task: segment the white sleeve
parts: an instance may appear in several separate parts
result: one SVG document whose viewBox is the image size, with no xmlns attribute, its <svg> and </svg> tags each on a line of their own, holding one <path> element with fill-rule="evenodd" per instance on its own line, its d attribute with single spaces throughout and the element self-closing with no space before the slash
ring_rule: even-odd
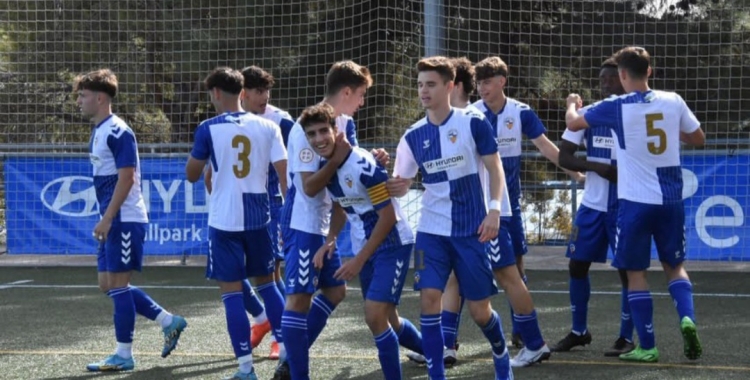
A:
<svg viewBox="0 0 750 380">
<path fill-rule="evenodd" d="M 393 175 L 398 177 L 411 179 L 415 177 L 419 167 L 407 142 L 404 135 L 400 141 L 397 148 L 396 157 L 394 167 Z"/>
<path fill-rule="evenodd" d="M 272 131 L 273 131 L 271 146 L 270 158 L 272 163 L 287 159 L 287 152 L 284 146 L 280 127 L 273 125 Z"/>
<path fill-rule="evenodd" d="M 694 132 L 700 128 L 700 123 L 696 117 L 681 97 L 678 96 L 681 108 L 680 123 L 680 131 L 688 134 Z"/>
<path fill-rule="evenodd" d="M 320 157 L 317 155 L 309 144 L 301 126 L 297 123 L 291 130 L 288 143 L 289 145 L 288 170 L 290 173 L 313 172 L 318 171 L 320 163 Z"/>
<path fill-rule="evenodd" d="M 584 129 L 577 131 L 572 131 L 568 129 L 566 129 L 562 135 L 562 139 L 570 142 L 576 145 L 581 145 L 584 139 L 584 136 L 586 129 Z"/>
</svg>

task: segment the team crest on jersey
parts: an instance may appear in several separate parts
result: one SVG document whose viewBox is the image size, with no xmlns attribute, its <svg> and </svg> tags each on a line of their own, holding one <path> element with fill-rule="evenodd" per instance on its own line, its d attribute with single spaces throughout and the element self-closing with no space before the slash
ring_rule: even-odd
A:
<svg viewBox="0 0 750 380">
<path fill-rule="evenodd" d="M 353 179 L 351 175 L 347 174 L 344 179 L 346 184 L 349 188 L 352 188 L 353 183 Z"/>
<path fill-rule="evenodd" d="M 318 286 L 319 281 L 318 276 L 313 276 L 313 285 L 316 289 Z"/>
<path fill-rule="evenodd" d="M 514 118 L 510 117 L 509 117 L 504 120 L 504 124 L 508 130 L 511 130 L 513 128 L 514 124 Z"/>
<path fill-rule="evenodd" d="M 456 129 L 452 129 L 448 131 L 448 135 L 449 139 L 452 143 L 455 143 L 457 139 L 457 131 Z"/>
<path fill-rule="evenodd" d="M 314 154 L 312 150 L 308 148 L 305 148 L 300 151 L 299 155 L 299 159 L 304 163 L 309 163 L 313 160 Z"/>
</svg>

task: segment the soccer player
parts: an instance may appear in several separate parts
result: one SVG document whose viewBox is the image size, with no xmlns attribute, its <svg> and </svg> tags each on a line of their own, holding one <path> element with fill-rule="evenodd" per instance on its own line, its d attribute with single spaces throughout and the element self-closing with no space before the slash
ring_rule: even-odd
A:
<svg viewBox="0 0 750 380">
<path fill-rule="evenodd" d="M 627 95 L 606 99 L 594 105 L 581 116 L 577 112 L 582 100 L 578 94 L 569 95 L 567 101 L 566 124 L 570 130 L 575 131 L 590 127 L 606 126 L 612 129 L 617 148 L 617 177 L 619 202 L 614 267 L 627 270 L 628 296 L 633 322 L 639 338 L 639 344 L 634 350 L 619 356 L 622 361 L 655 362 L 660 358 L 656 347 L 653 322 L 653 302 L 647 282 L 646 271 L 650 265 L 651 242 L 653 237 L 659 258 L 669 283 L 669 289 L 678 313 L 684 342 L 684 355 L 691 360 L 697 360 L 703 353 L 696 329 L 691 282 L 683 264 L 685 258 L 684 209 L 682 198 L 683 185 L 680 160 L 680 141 L 695 146 L 704 145 L 705 137 L 699 122 L 679 94 L 649 89 L 648 81 L 651 72 L 649 52 L 639 47 L 625 47 L 615 55 L 620 80 Z"/>
<path fill-rule="evenodd" d="M 289 134 L 288 151 L 290 160 L 288 174 L 290 186 L 282 212 L 282 232 L 285 256 L 286 304 L 282 321 L 282 332 L 287 350 L 287 360 L 280 363 L 275 375 L 275 379 L 291 378 L 301 380 L 309 379 L 309 349 L 325 326 L 330 315 L 345 296 L 345 282 L 333 276 L 341 266 L 341 259 L 336 251 L 319 271 L 311 267 L 311 261 L 317 251 L 325 242 L 329 231 L 331 202 L 325 191 L 326 185 L 334 175 L 339 164 L 343 163 L 348 145 L 357 145 L 354 123 L 351 117 L 364 103 L 364 95 L 373 82 L 368 69 L 351 61 L 341 61 L 332 65 L 326 77 L 326 95 L 322 101 L 329 104 L 335 109 L 337 129 L 346 132 L 346 139 L 342 134 L 338 135 L 334 143 L 343 148 L 321 167 L 320 159 L 308 142 L 301 124 L 296 123 Z M 313 297 L 319 288 L 321 293 Z"/>
<path fill-rule="evenodd" d="M 206 277 L 217 281 L 222 294 L 229 336 L 240 368 L 231 379 L 257 379 L 253 369 L 252 348 L 249 343 L 250 327 L 243 300 L 243 280 L 250 277 L 263 297 L 271 326 L 275 328 L 279 326 L 284 305 L 284 301 L 274 282 L 274 242 L 268 230 L 269 216 L 269 197 L 266 189 L 268 164 L 272 162 L 277 173 L 286 173 L 286 153 L 278 125 L 242 110 L 240 104 L 240 94 L 243 88 L 243 77 L 240 72 L 227 67 L 218 67 L 207 76 L 204 83 L 218 115 L 201 123 L 196 130 L 194 145 L 186 166 L 187 179 L 191 182 L 198 181 L 208 160 L 212 168 L 209 214 L 209 250 Z M 280 179 L 282 190 L 286 188 L 286 179 Z"/>
<path fill-rule="evenodd" d="M 521 144 L 522 134 L 526 135 L 551 162 L 557 163 L 559 149 L 545 136 L 545 128 L 534 111 L 527 105 L 505 95 L 504 89 L 507 82 L 508 66 L 498 57 L 488 57 L 475 65 L 475 77 L 482 100 L 475 103 L 476 107 L 482 111 L 492 125 L 506 176 L 507 189 L 512 215 L 501 217 L 498 239 L 493 239 L 488 246 L 492 267 L 499 285 L 504 289 L 510 303 L 513 330 L 511 344 L 522 349 L 510 363 L 521 368 L 550 358 L 550 351 L 542 336 L 532 298 L 525 284 L 526 278 L 523 267 L 523 256 L 527 251 L 520 205 L 520 182 Z M 580 173 L 568 172 L 575 178 Z"/>
<path fill-rule="evenodd" d="M 275 83 L 275 79 L 271 74 L 257 66 L 249 66 L 241 70 L 244 80 L 244 90 L 241 96 L 241 105 L 244 110 L 270 120 L 280 127 L 285 147 L 288 140 L 289 133 L 294 124 L 294 120 L 287 112 L 269 104 L 270 92 Z M 270 199 L 270 218 L 269 231 L 274 241 L 273 248 L 276 258 L 274 278 L 281 294 L 285 297 L 285 288 L 281 273 L 280 264 L 285 259 L 281 247 L 280 213 L 283 203 L 283 199 L 279 184 L 279 176 L 270 164 L 268 172 L 268 181 L 267 185 Z M 271 329 L 270 323 L 267 318 L 264 308 L 249 286 L 249 282 L 244 282 L 243 287 L 243 292 L 248 310 L 253 316 L 255 320 L 251 330 L 251 344 L 253 348 L 257 347 L 265 336 Z M 276 326 L 278 330 L 273 332 L 272 337 L 270 359 L 279 359 L 280 326 Z"/>
<path fill-rule="evenodd" d="M 500 200 L 503 184 L 503 172 L 491 126 L 475 111 L 452 108 L 450 104 L 450 93 L 454 87 L 455 69 L 450 60 L 444 57 L 428 57 L 417 63 L 419 96 L 427 115 L 406 131 L 398 145 L 393 179 L 389 180 L 389 192 L 395 196 L 404 196 L 417 172 L 421 173 L 424 187 L 415 247 L 415 290 L 420 290 L 423 349 L 430 379 L 437 380 L 445 379 L 443 356 L 444 342 L 441 325 L 441 298 L 450 273 L 454 271 L 460 286 L 461 294 L 466 300 L 471 315 L 492 346 L 496 380 L 513 378 L 499 316 L 491 308 L 489 297 L 497 293 L 486 249 L 486 243 L 497 236 L 500 214 Z M 482 183 L 485 167 L 489 174 L 491 199 L 488 212 Z"/>
<path fill-rule="evenodd" d="M 347 219 L 351 223 L 352 235 L 360 238 L 351 240 L 357 254 L 337 270 L 333 277 L 347 281 L 359 274 L 363 295 L 365 299 L 365 320 L 373 334 L 385 380 L 394 380 L 402 378 L 399 356 L 399 338 L 395 331 L 400 329 L 400 323 L 396 310 L 405 280 L 413 247 L 413 234 L 397 203 L 391 199 L 386 188 L 387 173 L 383 167 L 376 162 L 372 154 L 361 148 L 355 147 L 346 149 L 346 157 L 327 186 L 329 194 L 334 202 L 330 228 L 325 245 L 319 248 L 313 260 L 316 268 L 321 269 L 328 255 L 334 252 L 337 237 Z M 302 113 L 299 122 L 315 152 L 325 160 L 333 157 L 337 148 L 334 142 L 336 134 L 335 111 L 329 104 L 322 103 L 308 108 Z M 392 315 L 394 324 L 388 322 Z"/>
<path fill-rule="evenodd" d="M 141 271 L 146 227 L 148 221 L 147 212 L 141 190 L 140 164 L 134 131 L 121 119 L 112 113 L 112 102 L 118 92 L 118 81 L 116 75 L 108 69 L 101 69 L 76 77 L 74 89 L 78 96 L 77 103 L 83 116 L 91 121 L 94 125 L 90 142 L 90 159 L 93 166 L 93 177 L 101 218 L 94 228 L 92 235 L 98 242 L 98 286 L 113 300 L 116 343 L 116 352 L 101 361 L 87 365 L 88 371 L 118 371 L 134 369 L 135 363 L 132 354 L 132 346 L 136 313 L 160 324 L 164 334 L 164 345 L 161 356 L 166 357 L 174 350 L 187 323 L 183 317 L 169 313 L 153 300 L 142 290 L 130 284 L 132 271 Z"/>
<path fill-rule="evenodd" d="M 606 262 L 608 247 L 614 252 L 617 214 L 617 175 L 615 147 L 610 128 L 603 126 L 574 132 L 565 130 L 560 147 L 559 162 L 560 166 L 573 171 L 586 172 L 585 190 L 582 204 L 578 210 L 566 255 L 569 259 L 569 289 L 572 317 L 572 327 L 570 333 L 552 347 L 552 351 L 560 352 L 569 351 L 574 347 L 591 344 L 592 338 L 587 326 L 588 304 L 591 292 L 589 270 L 592 262 Z M 604 356 L 618 356 L 635 348 L 633 341 L 633 326 L 627 294 L 627 273 L 621 269 L 619 273 L 622 285 L 620 332 L 618 337 L 611 348 L 605 351 Z M 599 74 L 600 90 L 603 99 L 613 95 L 619 96 L 625 93 L 620 82 L 616 63 L 612 57 L 602 63 Z M 586 146 L 587 159 L 577 158 L 573 155 L 582 143 Z M 579 113 L 583 114 L 589 107 L 580 108 Z"/>
</svg>

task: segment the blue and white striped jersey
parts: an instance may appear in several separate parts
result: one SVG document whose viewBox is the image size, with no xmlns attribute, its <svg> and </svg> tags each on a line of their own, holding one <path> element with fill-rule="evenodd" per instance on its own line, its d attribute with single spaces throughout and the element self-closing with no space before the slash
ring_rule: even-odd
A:
<svg viewBox="0 0 750 380">
<path fill-rule="evenodd" d="M 583 115 L 590 127 L 603 126 L 611 128 L 616 139 L 618 167 L 618 197 L 629 201 L 648 204 L 671 204 L 681 202 L 683 185 L 680 156 L 680 132 L 691 133 L 700 128 L 700 123 L 681 97 L 673 92 L 649 90 L 609 98 L 595 104 Z"/>
<path fill-rule="evenodd" d="M 285 147 L 287 144 L 289 133 L 295 122 L 294 121 L 289 113 L 272 105 L 268 104 L 264 113 L 260 116 L 275 123 L 280 128 L 283 141 Z M 276 197 L 282 196 L 278 177 L 273 164 L 269 164 L 268 181 L 268 185 L 267 185 L 269 196 Z"/>
<path fill-rule="evenodd" d="M 378 219 L 377 211 L 392 203 L 396 214 L 397 221 L 387 237 L 377 249 L 375 253 L 404 245 L 414 243 L 413 233 L 398 203 L 391 198 L 385 186 L 388 176 L 386 170 L 378 164 L 371 153 L 355 146 L 327 186 L 330 195 L 333 201 L 339 203 L 346 212 L 351 228 L 352 251 L 357 255 L 370 237 Z M 323 159 L 321 166 L 326 163 Z"/>
<path fill-rule="evenodd" d="M 147 223 L 148 219 L 146 207 L 142 194 L 140 165 L 136 138 L 132 129 L 120 118 L 113 114 L 95 126 L 92 132 L 90 143 L 90 160 L 93 166 L 93 175 L 94 185 L 99 206 L 100 215 L 104 215 L 112 198 L 118 178 L 118 169 L 130 167 L 135 167 L 135 182 L 116 216 L 114 221 Z"/>
<path fill-rule="evenodd" d="M 322 191 L 313 197 L 309 197 L 304 193 L 302 179 L 299 173 L 305 172 L 314 173 L 320 168 L 321 157 L 317 154 L 309 144 L 303 128 L 299 123 L 295 123 L 290 132 L 288 144 L 289 161 L 287 173 L 289 188 L 281 216 L 281 222 L 282 230 L 289 228 L 313 234 L 327 236 L 330 224 L 330 217 L 331 201 L 326 191 Z M 352 146 L 357 146 L 356 131 L 353 119 L 346 115 L 341 115 L 336 118 L 337 131 L 346 131 L 346 137 Z"/>
<path fill-rule="evenodd" d="M 612 135 L 612 129 L 606 126 L 598 126 L 574 132 L 566 129 L 561 138 L 574 144 L 578 145 L 585 144 L 587 155 L 586 160 L 595 162 L 616 166 L 616 152 L 615 139 Z M 607 212 L 617 208 L 617 185 L 600 176 L 596 172 L 590 171 L 585 173 L 586 177 L 582 203 L 589 208 L 603 212 Z M 591 106 L 580 108 L 579 114 L 583 115 Z"/>
<path fill-rule="evenodd" d="M 534 139 L 546 133 L 546 129 L 534 111 L 526 104 L 511 98 L 506 98 L 506 104 L 497 114 L 493 113 L 481 99 L 473 104 L 486 116 L 493 130 L 505 173 L 508 192 L 512 209 L 520 208 L 521 187 L 520 178 L 522 146 L 522 134 L 530 139 Z"/>
<path fill-rule="evenodd" d="M 266 187 L 269 164 L 287 159 L 279 127 L 270 121 L 247 112 L 233 112 L 220 115 L 202 122 L 196 130 L 194 144 L 191 156 L 199 160 L 209 160 L 213 170 L 209 209 L 209 226 L 225 231 L 243 231 L 264 228 L 269 224 L 269 198 Z"/>
<path fill-rule="evenodd" d="M 480 156 L 498 153 L 498 147 L 493 135 L 492 129 L 486 119 L 470 110 L 453 108 L 446 120 L 440 125 L 435 125 L 425 117 L 410 127 L 402 137 L 398 145 L 393 175 L 412 179 L 420 171 L 425 190 L 422 196 L 421 213 L 417 231 L 444 236 L 474 236 L 487 213 L 483 180 L 485 168 Z"/>
</svg>

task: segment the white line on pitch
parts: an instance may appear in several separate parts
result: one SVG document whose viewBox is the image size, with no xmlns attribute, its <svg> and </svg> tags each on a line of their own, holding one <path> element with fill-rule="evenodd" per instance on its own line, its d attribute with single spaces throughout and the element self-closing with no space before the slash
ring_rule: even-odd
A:
<svg viewBox="0 0 750 380">
<path fill-rule="evenodd" d="M 29 283 L 34 281 L 32 280 L 18 280 L 20 281 L 16 281 L 0 285 L 0 289 L 4 289 L 14 287 L 17 285 L 19 285 Z"/>
<path fill-rule="evenodd" d="M 42 289 L 98 289 L 98 285 L 67 285 L 37 284 L 29 285 L 25 284 L 34 280 L 23 280 L 11 283 L 0 285 L 0 289 L 19 288 Z M 200 286 L 178 285 L 138 285 L 139 288 L 146 289 L 186 290 L 217 290 L 218 286 Z M 708 297 L 731 298 L 750 298 L 750 294 L 734 293 L 694 293 L 693 297 Z M 536 294 L 568 294 L 568 290 L 531 290 L 530 292 Z M 594 295 L 621 295 L 621 291 L 590 291 Z M 670 296 L 670 294 L 665 292 L 652 292 L 652 296 Z M 356 287 L 346 287 L 350 290 L 357 291 L 362 289 Z M 410 289 L 404 289 L 405 292 L 415 292 Z"/>
</svg>

